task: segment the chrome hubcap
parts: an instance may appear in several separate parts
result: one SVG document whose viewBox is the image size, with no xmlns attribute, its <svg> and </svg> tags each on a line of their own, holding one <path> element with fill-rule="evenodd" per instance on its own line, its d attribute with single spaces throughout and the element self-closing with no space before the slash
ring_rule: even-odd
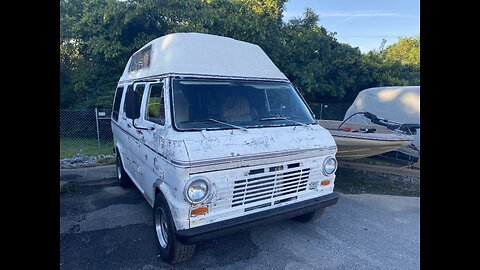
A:
<svg viewBox="0 0 480 270">
<path fill-rule="evenodd" d="M 165 213 L 163 209 L 159 207 L 159 208 L 156 209 L 155 214 L 155 227 L 158 240 L 162 248 L 166 248 L 168 243 L 168 226 L 167 219 Z"/>
</svg>

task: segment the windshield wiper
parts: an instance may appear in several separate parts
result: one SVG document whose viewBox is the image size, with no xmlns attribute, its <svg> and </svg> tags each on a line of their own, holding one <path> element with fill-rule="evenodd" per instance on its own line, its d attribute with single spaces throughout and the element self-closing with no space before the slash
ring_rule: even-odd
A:
<svg viewBox="0 0 480 270">
<path fill-rule="evenodd" d="M 247 129 L 246 128 L 235 125 L 229 123 L 214 119 L 210 118 L 209 119 L 205 119 L 193 120 L 183 121 L 179 123 L 186 123 L 203 122 L 214 122 L 218 123 L 232 127 L 245 131 L 247 131 Z"/>
<path fill-rule="evenodd" d="M 267 117 L 265 118 L 260 118 L 259 121 L 270 121 L 283 120 L 292 122 L 309 128 L 312 129 L 312 127 L 305 123 L 304 123 L 289 119 L 289 117 Z"/>
</svg>

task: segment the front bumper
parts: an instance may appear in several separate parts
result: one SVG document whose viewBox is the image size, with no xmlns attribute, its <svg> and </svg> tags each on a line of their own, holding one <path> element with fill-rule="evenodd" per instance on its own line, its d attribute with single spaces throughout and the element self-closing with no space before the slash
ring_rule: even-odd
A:
<svg viewBox="0 0 480 270">
<path fill-rule="evenodd" d="M 263 223 L 286 219 L 305 214 L 318 209 L 327 207 L 337 203 L 339 196 L 338 192 L 332 192 L 332 193 L 319 197 L 264 211 L 251 214 L 202 226 L 190 229 L 176 231 L 177 239 L 184 244 L 192 244 L 221 236 L 227 234 L 246 229 Z"/>
</svg>

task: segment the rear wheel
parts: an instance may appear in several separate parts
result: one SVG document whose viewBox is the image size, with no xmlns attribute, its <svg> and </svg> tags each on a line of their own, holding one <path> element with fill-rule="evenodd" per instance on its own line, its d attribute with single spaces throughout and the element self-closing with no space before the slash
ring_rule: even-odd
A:
<svg viewBox="0 0 480 270">
<path fill-rule="evenodd" d="M 302 223 L 307 223 L 315 220 L 319 218 L 323 215 L 325 208 L 321 208 L 311 212 L 292 218 L 295 220 Z"/>
<path fill-rule="evenodd" d="M 176 231 L 172 216 L 167 203 L 163 195 L 161 193 L 156 196 L 154 204 L 153 215 L 153 219 L 157 241 L 160 251 L 160 255 L 163 260 L 171 264 L 187 260 L 193 255 L 195 249 L 195 245 L 184 245 L 177 240 L 175 232 Z"/>
<path fill-rule="evenodd" d="M 132 183 L 130 178 L 125 171 L 123 167 L 120 155 L 117 150 L 116 159 L 116 172 L 118 181 L 120 185 L 120 186 L 125 188 L 130 186 L 131 184 Z"/>
</svg>

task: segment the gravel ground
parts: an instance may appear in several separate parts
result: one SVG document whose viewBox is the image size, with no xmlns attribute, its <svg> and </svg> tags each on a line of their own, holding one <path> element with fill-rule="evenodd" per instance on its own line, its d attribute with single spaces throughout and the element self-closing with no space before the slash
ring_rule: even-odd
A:
<svg viewBox="0 0 480 270">
<path fill-rule="evenodd" d="M 89 156 L 87 157 L 80 154 L 76 154 L 71 158 L 60 159 L 60 169 L 70 169 L 75 168 L 92 167 L 113 164 L 115 164 L 115 155 L 107 155 Z"/>
</svg>

